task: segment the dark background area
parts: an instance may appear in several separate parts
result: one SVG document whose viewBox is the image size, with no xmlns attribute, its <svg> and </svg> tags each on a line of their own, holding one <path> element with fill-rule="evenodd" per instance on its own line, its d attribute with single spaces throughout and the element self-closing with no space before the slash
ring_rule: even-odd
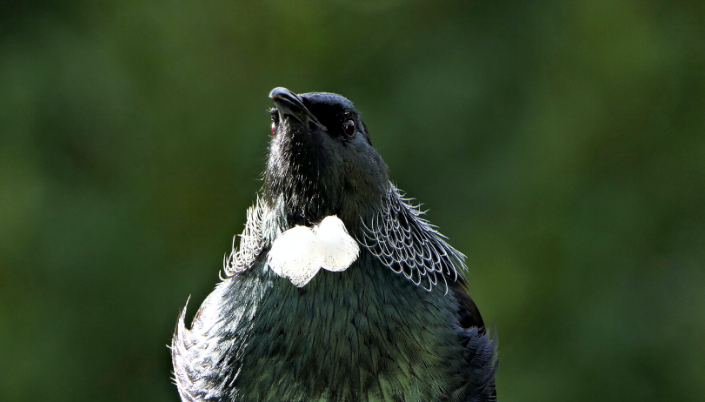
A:
<svg viewBox="0 0 705 402">
<path fill-rule="evenodd" d="M 260 186 L 269 137 L 268 90 L 283 85 L 297 92 L 326 91 L 341 93 L 357 103 L 394 182 L 430 210 L 427 216 L 468 259 L 471 292 L 488 322 L 497 324 L 500 339 L 499 396 L 503 401 L 702 401 L 705 389 L 705 2 L 629 0 L 528 2 L 321 1 L 203 2 L 145 0 L 48 2 L 12 0 L 0 4 L 0 389 L 5 401 L 177 401 L 168 348 L 178 311 L 192 294 L 190 315 L 214 286 L 233 235 L 241 232 L 247 210 Z"/>
</svg>

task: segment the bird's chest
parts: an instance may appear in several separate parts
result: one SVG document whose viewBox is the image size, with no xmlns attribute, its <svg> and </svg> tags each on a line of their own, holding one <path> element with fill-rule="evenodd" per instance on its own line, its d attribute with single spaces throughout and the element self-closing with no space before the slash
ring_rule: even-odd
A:
<svg viewBox="0 0 705 402">
<path fill-rule="evenodd" d="M 304 288 L 296 288 L 285 278 L 270 276 L 271 286 L 260 302 L 250 325 L 248 340 L 244 346 L 242 366 L 237 382 L 244 393 L 268 400 L 309 400 L 313 394 L 324 400 L 358 400 L 363 393 L 369 400 L 393 399 L 396 395 L 404 395 L 407 401 L 437 399 L 452 371 L 459 352 L 454 322 L 454 300 L 440 292 L 428 293 L 392 273 L 369 256 L 363 254 L 359 261 L 342 273 L 322 272 Z"/>
</svg>

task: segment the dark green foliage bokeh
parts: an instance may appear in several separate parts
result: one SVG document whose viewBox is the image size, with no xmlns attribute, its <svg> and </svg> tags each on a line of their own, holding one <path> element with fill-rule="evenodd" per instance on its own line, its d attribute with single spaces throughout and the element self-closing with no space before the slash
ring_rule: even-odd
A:
<svg viewBox="0 0 705 402">
<path fill-rule="evenodd" d="M 157 0 L 47 2 L 10 0 L 0 4 L 0 400 L 11 401 L 177 401 L 167 344 L 187 295 L 192 294 L 191 315 L 215 283 L 232 235 L 241 231 L 246 209 L 260 186 L 269 135 L 268 90 L 281 85 L 298 92 L 327 91 L 342 93 L 357 104 L 396 184 L 430 210 L 428 216 L 468 258 L 471 292 L 489 323 L 497 323 L 500 341 L 499 394 L 502 400 L 553 401 L 701 401 L 705 396 L 705 8 L 702 2 L 665 2 L 628 0 L 531 2 L 315 1 L 186 2 Z"/>
</svg>

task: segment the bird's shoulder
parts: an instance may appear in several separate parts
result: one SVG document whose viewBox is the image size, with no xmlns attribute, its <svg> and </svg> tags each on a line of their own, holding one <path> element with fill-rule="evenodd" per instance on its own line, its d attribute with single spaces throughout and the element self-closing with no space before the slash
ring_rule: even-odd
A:
<svg viewBox="0 0 705 402">
<path fill-rule="evenodd" d="M 463 357 L 468 367 L 468 374 L 471 374 L 463 388 L 457 391 L 464 396 L 462 400 L 473 401 L 496 401 L 495 373 L 498 365 L 497 352 L 498 342 L 496 332 L 493 339 L 486 328 L 482 317 L 475 303 L 466 291 L 467 283 L 463 278 L 449 284 L 449 290 L 457 301 L 458 307 L 457 316 L 459 325 L 458 336 L 461 345 L 464 350 Z"/>
<path fill-rule="evenodd" d="M 244 352 L 249 336 L 249 330 L 266 285 L 261 283 L 261 271 L 255 268 L 219 283 L 203 302 L 194 317 L 190 329 L 186 325 L 186 314 L 189 301 L 180 314 L 170 348 L 174 370 L 174 380 L 183 401 L 229 400 L 235 390 L 226 385 L 234 380 L 241 365 Z"/>
</svg>

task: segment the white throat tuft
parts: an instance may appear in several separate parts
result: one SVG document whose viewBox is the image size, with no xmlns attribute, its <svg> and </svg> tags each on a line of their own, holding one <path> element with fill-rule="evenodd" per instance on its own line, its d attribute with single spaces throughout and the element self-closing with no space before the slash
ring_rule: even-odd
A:
<svg viewBox="0 0 705 402">
<path fill-rule="evenodd" d="M 360 249 L 357 243 L 348 233 L 343 222 L 337 216 L 333 215 L 327 217 L 312 228 L 304 226 L 296 226 L 284 232 L 273 242 L 272 247 L 268 254 L 269 267 L 279 276 L 288 278 L 296 287 L 303 287 L 316 275 L 321 268 L 335 272 L 341 272 L 347 269 L 358 257 Z"/>
</svg>

